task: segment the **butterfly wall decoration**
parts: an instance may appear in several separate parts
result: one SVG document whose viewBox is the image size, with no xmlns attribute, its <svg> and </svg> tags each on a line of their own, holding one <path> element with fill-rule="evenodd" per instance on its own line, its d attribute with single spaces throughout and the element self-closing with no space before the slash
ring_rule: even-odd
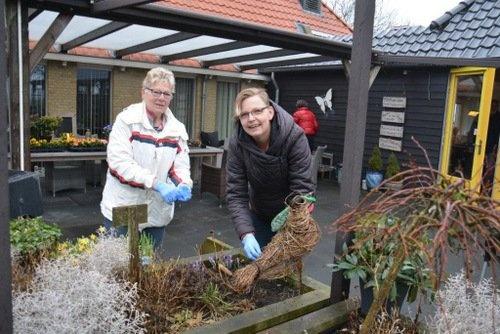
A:
<svg viewBox="0 0 500 334">
<path fill-rule="evenodd" d="M 331 111 L 333 111 L 332 106 L 333 108 L 332 101 L 332 88 L 330 88 L 326 93 L 324 97 L 319 96 L 315 96 L 315 99 L 323 113 L 326 115 L 327 108 Z"/>
</svg>

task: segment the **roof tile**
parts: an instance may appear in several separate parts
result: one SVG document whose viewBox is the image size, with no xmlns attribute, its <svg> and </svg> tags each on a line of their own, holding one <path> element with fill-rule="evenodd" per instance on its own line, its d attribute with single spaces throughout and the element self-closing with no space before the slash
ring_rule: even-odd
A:
<svg viewBox="0 0 500 334">
<path fill-rule="evenodd" d="M 352 33 L 352 29 L 330 10 L 322 1 L 321 13 L 320 15 L 308 12 L 303 10 L 299 1 L 279 0 L 258 1 L 236 0 L 162 0 L 157 4 L 182 10 L 200 13 L 207 15 L 215 16 L 244 21 L 256 24 L 265 25 L 277 29 L 281 29 L 291 31 L 297 31 L 296 22 L 300 22 L 311 27 L 312 30 L 317 30 L 326 33 L 336 35 L 348 34 Z"/>
<path fill-rule="evenodd" d="M 500 57 L 500 0 L 463 0 L 458 5 L 451 9 L 444 15 L 432 22 L 432 28 L 414 27 L 394 28 L 375 35 L 373 44 L 378 50 L 397 54 L 464 58 L 481 57 Z"/>
</svg>

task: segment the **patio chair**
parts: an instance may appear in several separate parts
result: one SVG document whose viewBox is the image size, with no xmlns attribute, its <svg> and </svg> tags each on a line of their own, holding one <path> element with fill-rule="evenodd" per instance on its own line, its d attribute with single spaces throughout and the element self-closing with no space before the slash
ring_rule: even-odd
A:
<svg viewBox="0 0 500 334">
<path fill-rule="evenodd" d="M 224 145 L 224 140 L 219 140 L 218 133 L 218 131 L 210 132 L 205 132 L 201 131 L 200 134 L 201 143 L 206 146 L 219 147 Z"/>
<path fill-rule="evenodd" d="M 219 206 L 221 207 L 226 195 L 226 171 L 227 149 L 223 152 L 221 167 L 217 167 L 206 163 L 202 163 L 201 173 L 200 196 L 205 192 L 213 193 L 220 201 Z"/>
<path fill-rule="evenodd" d="M 316 184 L 317 186 L 317 179 L 320 165 L 322 161 L 323 154 L 327 146 L 328 145 L 323 145 L 325 146 L 318 146 L 314 152 L 313 153 L 311 166 L 312 180 L 315 186 Z"/>
</svg>

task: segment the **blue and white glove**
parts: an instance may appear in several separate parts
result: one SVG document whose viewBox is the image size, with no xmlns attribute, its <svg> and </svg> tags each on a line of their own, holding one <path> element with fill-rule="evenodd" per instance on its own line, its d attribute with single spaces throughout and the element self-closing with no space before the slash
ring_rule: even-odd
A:
<svg viewBox="0 0 500 334">
<path fill-rule="evenodd" d="M 254 234 L 252 233 L 247 233 L 242 240 L 243 247 L 246 257 L 252 260 L 256 260 L 257 258 L 261 256 L 261 250 L 259 244 L 255 238 Z"/>
<path fill-rule="evenodd" d="M 153 189 L 159 193 L 165 202 L 170 204 L 174 202 L 176 200 L 177 194 L 177 190 L 176 186 L 172 184 L 168 184 L 164 182 L 159 181 L 154 184 Z"/>
<path fill-rule="evenodd" d="M 179 184 L 177 187 L 177 195 L 176 200 L 182 201 L 185 202 L 190 200 L 192 196 L 191 192 L 191 188 L 188 185 L 184 184 Z"/>
</svg>

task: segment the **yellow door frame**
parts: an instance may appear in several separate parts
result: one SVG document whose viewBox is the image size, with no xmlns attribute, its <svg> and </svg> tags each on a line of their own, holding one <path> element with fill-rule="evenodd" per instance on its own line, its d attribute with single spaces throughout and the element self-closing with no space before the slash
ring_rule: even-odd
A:
<svg viewBox="0 0 500 334">
<path fill-rule="evenodd" d="M 448 175 L 448 170 L 450 158 L 453 128 L 453 120 L 457 91 L 457 81 L 460 76 L 469 75 L 483 75 L 483 79 L 481 91 L 480 106 L 474 154 L 471 176 L 470 181 L 466 180 L 466 185 L 472 189 L 479 191 L 481 184 L 482 172 L 485 154 L 487 132 L 495 77 L 495 68 L 475 67 L 464 67 L 451 70 L 448 88 L 448 97 L 445 120 L 445 127 L 443 139 L 443 147 L 441 155 L 442 158 L 440 171 L 442 175 L 456 181 L 459 178 Z"/>
</svg>

